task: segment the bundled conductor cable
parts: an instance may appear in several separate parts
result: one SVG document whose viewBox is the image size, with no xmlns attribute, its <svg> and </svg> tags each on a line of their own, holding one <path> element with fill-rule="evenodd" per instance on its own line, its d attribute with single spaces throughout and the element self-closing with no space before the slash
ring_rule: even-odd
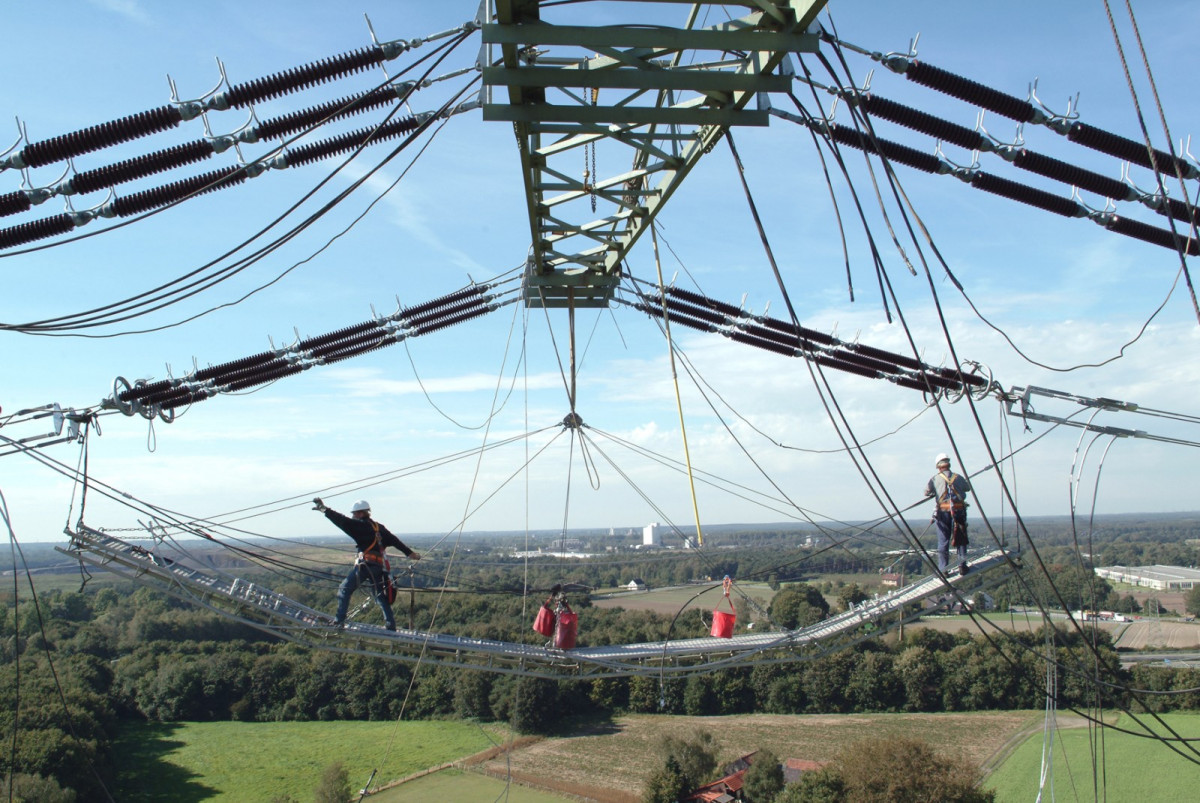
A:
<svg viewBox="0 0 1200 803">
<path fill-rule="evenodd" d="M 219 394 L 247 390 L 299 373 L 315 366 L 335 363 L 376 350 L 408 338 L 437 331 L 480 316 L 501 306 L 489 292 L 492 284 L 474 284 L 459 291 L 394 313 L 320 335 L 297 340 L 293 345 L 198 369 L 182 378 L 132 383 L 119 376 L 114 383 L 113 395 L 101 404 L 132 416 L 136 412 L 150 417 L 205 400 Z"/>
<path fill-rule="evenodd" d="M 929 366 L 911 357 L 860 344 L 846 342 L 821 332 L 765 316 L 752 315 L 737 307 L 710 299 L 682 288 L 668 287 L 661 293 L 634 304 L 635 308 L 655 318 L 666 317 L 672 323 L 703 331 L 720 333 L 732 340 L 786 356 L 804 358 L 822 366 L 870 378 L 884 378 L 900 386 L 932 393 L 949 392 L 959 394 L 969 391 L 978 392 L 989 390 L 989 382 L 982 377 L 952 369 Z"/>
<path fill-rule="evenodd" d="M 198 101 L 179 101 L 45 140 L 28 144 L 0 161 L 0 169 L 42 166 L 154 134 L 178 126 L 181 121 L 193 119 L 207 111 L 242 108 L 367 70 L 395 58 L 415 46 L 459 33 L 466 33 L 477 29 L 477 24 L 471 21 L 450 30 L 408 41 L 400 40 L 375 44 L 231 86 L 225 91 L 212 93 Z"/>
</svg>

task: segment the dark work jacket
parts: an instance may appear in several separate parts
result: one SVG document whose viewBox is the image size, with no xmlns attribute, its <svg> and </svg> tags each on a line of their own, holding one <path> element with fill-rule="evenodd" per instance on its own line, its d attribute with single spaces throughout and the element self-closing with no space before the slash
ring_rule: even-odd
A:
<svg viewBox="0 0 1200 803">
<path fill-rule="evenodd" d="M 383 548 L 390 547 L 398 549 L 406 555 L 410 555 L 414 552 L 402 542 L 383 525 L 373 521 L 369 518 L 361 519 L 354 519 L 331 509 L 326 509 L 324 513 L 326 517 L 346 534 L 354 540 L 360 552 L 368 550 L 374 543 L 376 538 L 375 527 L 378 526 L 378 533 L 382 548 L 379 551 L 382 556 Z"/>
</svg>

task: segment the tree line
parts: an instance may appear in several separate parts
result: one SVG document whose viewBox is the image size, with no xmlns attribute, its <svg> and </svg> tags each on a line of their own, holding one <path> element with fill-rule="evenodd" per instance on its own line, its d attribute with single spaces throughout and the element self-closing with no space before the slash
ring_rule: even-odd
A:
<svg viewBox="0 0 1200 803">
<path fill-rule="evenodd" d="M 425 665 L 414 680 L 412 664 L 316 650 L 277 641 L 247 627 L 148 590 L 107 587 L 82 593 L 54 592 L 5 610 L 0 629 L 4 661 L 0 671 L 0 722 L 15 747 L 0 757 L 3 773 L 40 800 L 93 799 L 112 778 L 112 748 L 122 721 L 268 721 L 458 717 L 511 723 L 519 732 L 544 733 L 570 718 L 629 712 L 679 714 L 921 712 L 1040 708 L 1045 699 L 1044 633 L 1016 634 L 999 639 L 918 629 L 894 646 L 875 639 L 799 663 L 760 663 L 682 679 L 647 676 L 555 681 Z M 1121 685 L 1166 690 L 1200 688 L 1200 670 L 1139 667 L 1123 671 L 1105 632 L 1087 632 L 1099 659 L 1079 635 L 1066 631 L 1055 634 L 1059 707 L 1138 704 L 1118 689 Z M 518 622 L 534 613 L 519 597 L 461 594 L 442 600 L 437 619 L 446 630 L 490 639 L 539 638 Z M 586 644 L 625 643 L 704 634 L 701 617 L 676 620 L 650 612 L 593 608 L 583 596 L 573 602 L 584 614 Z M 772 620 L 790 628 L 828 616 L 831 606 L 815 586 L 786 584 L 767 609 Z M 1200 710 L 1200 691 L 1152 696 L 1146 703 L 1156 710 Z M 300 587 L 288 592 L 317 607 L 332 605 L 331 592 Z M 418 623 L 430 620 L 432 595 L 415 594 L 414 614 Z M 851 604 L 866 591 L 847 584 L 833 606 Z M 1098 687 L 1093 681 L 1099 661 L 1115 685 Z"/>
</svg>

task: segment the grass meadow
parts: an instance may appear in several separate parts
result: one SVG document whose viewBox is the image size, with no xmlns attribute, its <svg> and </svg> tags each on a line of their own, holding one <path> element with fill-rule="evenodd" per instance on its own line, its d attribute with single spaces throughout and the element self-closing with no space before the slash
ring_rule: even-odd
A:
<svg viewBox="0 0 1200 803">
<path fill-rule="evenodd" d="M 310 800 L 327 766 L 340 761 L 347 768 L 352 789 L 362 788 L 375 767 L 378 771 L 373 786 L 405 777 L 422 770 L 489 749 L 509 737 L 507 730 L 498 726 L 446 721 L 408 722 L 298 722 L 262 723 L 232 722 L 127 725 L 117 745 L 118 781 L 111 791 L 115 799 L 123 801 L 269 801 L 286 793 L 301 801 Z"/>
<path fill-rule="evenodd" d="M 638 801 L 642 782 L 659 761 L 655 747 L 665 734 L 688 736 L 701 729 L 713 732 L 723 761 L 766 746 L 782 757 L 828 759 L 844 746 L 868 736 L 918 735 L 946 754 L 960 754 L 990 770 L 984 786 L 996 790 L 999 803 L 1037 800 L 1042 740 L 1040 711 L 986 713 L 697 717 L 633 715 L 582 725 L 568 737 L 522 740 L 509 756 L 476 756 L 509 738 L 505 729 L 462 722 L 358 722 L 145 724 L 127 728 L 120 744 L 119 782 L 110 791 L 121 801 L 268 801 L 285 794 L 308 801 L 325 768 L 339 760 L 347 767 L 352 788 L 358 790 L 378 766 L 373 788 L 474 755 L 475 773 L 452 767 L 414 778 L 371 796 L 382 803 L 436 800 L 501 800 L 552 803 L 588 798 L 614 803 Z M 1139 803 L 1172 803 L 1196 800 L 1200 769 L 1157 741 L 1105 730 L 1099 783 L 1094 783 L 1089 732 L 1079 717 L 1061 716 L 1053 761 L 1053 792 L 1045 790 L 1042 800 L 1135 800 Z M 1200 739 L 1200 714 L 1171 714 L 1163 719 L 1182 736 Z M 1135 727 L 1127 716 L 1112 714 L 1105 721 L 1126 728 Z"/>
<path fill-rule="evenodd" d="M 1200 798 L 1200 767 L 1154 739 L 1125 734 L 1113 729 L 1105 729 L 1100 737 L 1088 728 L 1057 729 L 1051 766 L 1052 776 L 1040 800 L 1089 800 L 1134 801 L 1141 803 L 1189 803 Z M 988 778 L 986 786 L 996 790 L 998 803 L 1021 803 L 1038 799 L 1044 738 L 1040 730 L 1017 746 Z M 1181 737 L 1200 739 L 1200 714 L 1166 714 L 1161 717 Z M 1128 716 L 1111 714 L 1105 717 L 1105 722 L 1129 730 L 1143 732 Z M 1153 719 L 1139 716 L 1142 722 L 1152 724 Z M 1167 735 L 1163 728 L 1157 727 L 1159 734 Z M 1098 756 L 1093 773 L 1093 755 Z M 1184 746 L 1182 752 L 1195 756 Z"/>
</svg>

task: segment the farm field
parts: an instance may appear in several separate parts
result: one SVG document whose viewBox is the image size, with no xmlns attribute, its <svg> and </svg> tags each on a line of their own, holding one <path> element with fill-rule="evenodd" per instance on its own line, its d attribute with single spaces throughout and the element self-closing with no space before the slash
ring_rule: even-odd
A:
<svg viewBox="0 0 1200 803">
<path fill-rule="evenodd" d="M 449 768 L 407 782 L 371 795 L 369 799 L 374 803 L 428 803 L 432 801 L 507 801 L 511 803 L 573 803 L 578 799 L 506 782 L 502 779 L 469 772 L 454 768 Z"/>
<path fill-rule="evenodd" d="M 681 586 L 675 586 L 641 592 L 623 592 L 593 597 L 592 604 L 600 608 L 623 608 L 629 610 L 645 610 L 672 616 L 685 606 L 704 612 L 711 611 L 722 598 L 720 582 Z M 738 584 L 741 590 L 765 608 L 776 593 L 765 583 Z M 739 614 L 739 623 L 743 619 L 742 612 L 749 607 L 738 597 L 731 595 Z"/>
<path fill-rule="evenodd" d="M 1196 766 L 1156 740 L 1125 734 L 1112 729 L 1105 731 L 1102 744 L 1103 764 L 1093 773 L 1092 757 L 1097 739 L 1087 728 L 1075 728 L 1058 730 L 1054 746 L 1052 779 L 1040 799 L 1136 801 L 1140 803 L 1180 803 L 1195 800 L 1200 773 Z M 1040 730 L 1018 746 L 987 780 L 987 785 L 996 790 L 998 803 L 1037 800 L 1043 738 Z M 1161 718 L 1181 736 L 1194 739 L 1200 737 L 1200 714 L 1166 714 Z M 1140 730 L 1128 716 L 1107 714 L 1105 721 L 1130 730 Z"/>
<path fill-rule="evenodd" d="M 555 738 L 522 738 L 507 757 L 493 746 L 509 737 L 503 728 L 460 722 L 185 723 L 131 727 L 122 742 L 119 783 L 112 790 L 117 799 L 133 801 L 267 800 L 290 793 L 297 800 L 309 799 L 326 766 L 342 760 L 356 790 L 379 765 L 375 786 L 403 780 L 371 796 L 386 803 L 423 800 L 507 800 L 534 803 L 592 800 L 602 803 L 637 803 L 644 778 L 658 766 L 657 744 L 664 735 L 689 736 L 702 729 L 713 733 L 722 762 L 767 746 L 783 757 L 823 760 L 860 738 L 918 734 L 942 754 L 960 753 L 990 771 L 986 785 L 997 790 L 1000 803 L 1036 799 L 1042 740 L 1042 711 L 947 714 L 801 715 L 750 715 L 715 717 L 632 715 L 592 724 L 572 735 Z M 1107 731 L 1105 737 L 1106 762 L 1102 798 L 1153 803 L 1190 800 L 1198 777 L 1193 766 L 1157 742 Z M 1059 715 L 1055 757 L 1055 795 L 1063 799 L 1093 799 L 1089 731 L 1079 717 Z M 1200 738 L 1200 714 L 1172 714 L 1164 719 L 1183 736 Z M 1124 715 L 1108 714 L 1104 721 L 1133 727 Z"/>
<path fill-rule="evenodd" d="M 562 790 L 592 788 L 588 796 L 603 803 L 634 803 L 640 799 L 643 780 L 661 762 L 655 747 L 664 735 L 690 736 L 702 729 L 714 734 L 719 760 L 726 762 L 766 746 L 783 758 L 828 759 L 841 747 L 868 736 L 879 737 L 919 734 L 941 752 L 960 752 L 981 765 L 996 754 L 1011 740 L 1040 721 L 1041 713 L 1022 711 L 952 714 L 797 715 L 745 715 L 718 717 L 635 715 L 622 716 L 567 737 L 539 741 L 509 755 L 508 767 L 520 778 L 543 779 L 548 787 L 558 781 Z M 487 763 L 486 768 L 493 773 L 504 773 L 506 764 L 502 756 Z M 614 788 L 610 783 L 614 768 L 618 768 L 625 788 Z"/>
<path fill-rule="evenodd" d="M 1200 648 L 1200 623 L 1174 620 L 1162 620 L 1156 625 L 1150 620 L 1140 619 L 1127 623 L 1108 622 L 1096 623 L 1097 628 L 1111 633 L 1116 649 L 1140 650 L 1152 647 L 1182 650 Z M 927 616 L 916 622 L 906 625 L 906 629 L 928 628 L 946 632 L 965 630 L 973 633 L 978 632 L 978 627 L 969 616 Z M 1000 628 L 1018 632 L 1035 631 L 1042 626 L 1041 618 L 1022 614 L 984 614 L 983 618 Z"/>
<path fill-rule="evenodd" d="M 125 728 L 116 748 L 118 782 L 111 790 L 118 801 L 220 801 L 268 800 L 287 794 L 298 800 L 309 800 L 326 767 L 342 761 L 354 789 L 366 782 L 373 768 L 378 768 L 375 785 L 486 750 L 507 738 L 507 729 L 500 726 L 448 721 L 406 722 L 296 722 L 262 723 L 236 722 L 145 724 Z"/>
</svg>

